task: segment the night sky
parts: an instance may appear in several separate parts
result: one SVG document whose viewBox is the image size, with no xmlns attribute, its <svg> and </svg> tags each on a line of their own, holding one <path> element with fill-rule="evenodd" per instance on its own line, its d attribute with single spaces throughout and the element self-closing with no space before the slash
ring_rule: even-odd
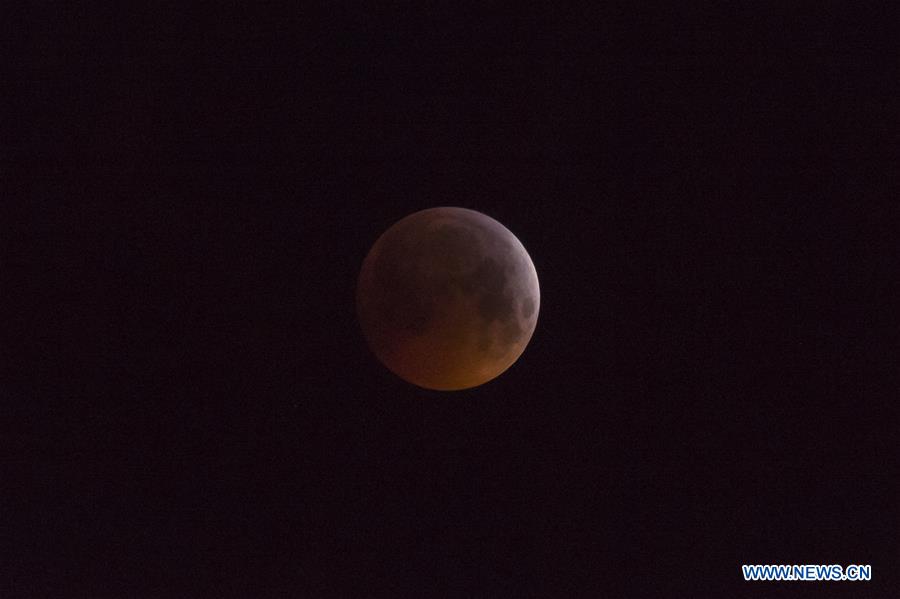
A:
<svg viewBox="0 0 900 599">
<path fill-rule="evenodd" d="M 896 96 L 889 93 L 900 57 L 890 15 L 850 3 L 843 9 L 694 8 L 689 1 L 651 10 L 487 2 L 475 9 L 446 5 L 218 3 L 201 11 L 192 1 L 148 8 L 113 2 L 91 8 L 42 3 L 8 10 L 3 122 L 0 293 L 3 309 L 0 421 L 0 598 L 234 598 L 898 597 L 898 534 L 898 229 Z M 481 387 L 449 393 L 414 388 L 382 367 L 366 346 L 354 311 L 355 286 L 362 260 L 382 231 L 411 212 L 435 206 L 460 206 L 484 212 L 509 228 L 529 250 L 541 282 L 541 310 L 532 342 L 508 372 Z M 740 564 L 872 564 L 872 582 L 744 583 Z"/>
</svg>

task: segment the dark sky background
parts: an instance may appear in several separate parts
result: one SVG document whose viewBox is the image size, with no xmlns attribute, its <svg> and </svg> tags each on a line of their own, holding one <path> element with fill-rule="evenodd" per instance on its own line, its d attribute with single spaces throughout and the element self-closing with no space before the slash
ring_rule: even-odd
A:
<svg viewBox="0 0 900 599">
<path fill-rule="evenodd" d="M 5 598 L 336 597 L 898 597 L 898 511 L 897 133 L 894 96 L 898 50 L 889 10 L 811 7 L 809 12 L 747 8 L 697 9 L 687 2 L 652 10 L 488 2 L 476 9 L 430 4 L 360 8 L 365 3 L 216 5 L 202 11 L 189 2 L 138 8 L 127 2 L 89 9 L 43 2 L 5 10 L 11 91 L 4 91 L 3 201 L 2 338 L 0 596 Z M 482 387 L 455 393 L 430 392 L 408 385 L 380 366 L 365 346 L 354 312 L 355 280 L 366 252 L 384 229 L 412 211 L 452 204 L 485 212 L 512 230 L 529 250 L 541 280 L 541 313 L 531 344 L 510 371 Z M 870 583 L 746 583 L 740 575 L 743 563 L 872 564 Z"/>
</svg>

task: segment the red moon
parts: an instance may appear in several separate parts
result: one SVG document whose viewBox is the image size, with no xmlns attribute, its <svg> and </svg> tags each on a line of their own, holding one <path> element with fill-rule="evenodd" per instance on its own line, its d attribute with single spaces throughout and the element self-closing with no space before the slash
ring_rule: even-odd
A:
<svg viewBox="0 0 900 599">
<path fill-rule="evenodd" d="M 508 369 L 520 356 L 531 339 L 537 321 L 540 298 L 538 279 L 532 260 L 519 240 L 499 222 L 477 211 L 455 207 L 439 207 L 416 212 L 395 223 L 377 240 L 363 262 L 357 288 L 357 310 L 363 333 L 373 353 L 388 369 L 409 383 L 428 389 L 449 391 L 475 387 L 493 379 Z"/>
</svg>

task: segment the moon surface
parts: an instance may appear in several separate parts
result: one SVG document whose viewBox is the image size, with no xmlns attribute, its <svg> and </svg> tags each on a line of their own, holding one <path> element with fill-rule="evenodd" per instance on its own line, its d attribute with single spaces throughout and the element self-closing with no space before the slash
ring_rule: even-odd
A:
<svg viewBox="0 0 900 599">
<path fill-rule="evenodd" d="M 416 212 L 400 220 L 383 233 L 373 246 L 363 262 L 357 288 L 357 310 L 363 333 L 373 353 L 391 371 L 406 381 L 423 388 L 448 391 L 475 387 L 495 378 L 509 368 L 520 356 L 531 339 L 538 317 L 540 298 L 538 278 L 530 256 L 517 238 L 499 222 L 477 211 L 456 207 L 437 207 Z"/>
</svg>

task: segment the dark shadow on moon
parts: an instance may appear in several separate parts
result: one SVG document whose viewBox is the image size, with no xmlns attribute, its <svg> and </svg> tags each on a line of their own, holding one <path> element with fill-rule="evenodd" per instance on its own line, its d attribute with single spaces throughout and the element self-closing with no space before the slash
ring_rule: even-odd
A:
<svg viewBox="0 0 900 599">
<path fill-rule="evenodd" d="M 522 317 L 526 319 L 530 318 L 534 312 L 535 308 L 535 303 L 534 298 L 530 297 L 526 297 L 522 303 Z"/>
<path fill-rule="evenodd" d="M 487 252 L 496 252 L 486 241 L 490 233 L 478 224 L 472 223 L 465 226 L 443 224 L 430 231 L 419 228 L 414 235 L 401 231 L 385 239 L 376 258 L 374 288 L 380 294 L 373 298 L 381 318 L 391 325 L 411 333 L 423 333 L 436 314 L 436 309 L 454 289 L 464 296 L 477 298 L 478 313 L 487 325 L 497 320 L 503 323 L 516 323 L 515 332 L 505 336 L 516 340 L 521 333 L 515 308 L 515 294 L 508 286 L 510 266 L 504 265 L 491 255 L 479 256 Z"/>
</svg>

